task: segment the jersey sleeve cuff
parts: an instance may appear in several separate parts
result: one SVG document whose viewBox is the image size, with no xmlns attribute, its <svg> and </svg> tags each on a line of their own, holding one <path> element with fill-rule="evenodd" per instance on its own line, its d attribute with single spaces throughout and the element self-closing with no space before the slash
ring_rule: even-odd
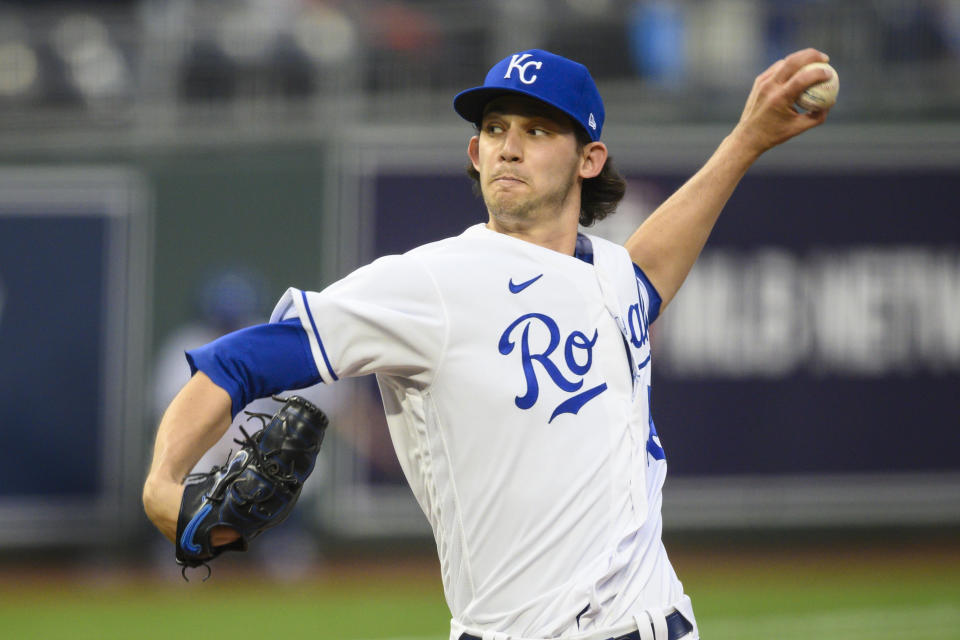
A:
<svg viewBox="0 0 960 640">
<path fill-rule="evenodd" d="M 650 304 L 649 303 L 648 324 L 652 324 L 656 320 L 659 315 L 662 299 L 660 295 L 641 268 L 636 263 L 632 263 L 638 283 L 645 288 L 648 293 Z"/>
<path fill-rule="evenodd" d="M 314 361 L 323 382 L 329 384 L 339 379 L 331 364 L 307 298 L 307 292 L 294 288 L 289 288 L 283 295 L 275 307 L 271 315 L 270 322 L 273 323 L 294 318 L 299 320 L 306 334 Z"/>
<path fill-rule="evenodd" d="M 306 335 L 296 318 L 276 323 L 257 325 L 227 334 L 204 346 L 185 352 L 192 374 L 202 371 L 218 386 L 224 389 L 230 395 L 232 416 L 236 415 L 253 400 L 286 390 L 304 388 L 317 383 L 321 379 L 309 352 Z"/>
</svg>

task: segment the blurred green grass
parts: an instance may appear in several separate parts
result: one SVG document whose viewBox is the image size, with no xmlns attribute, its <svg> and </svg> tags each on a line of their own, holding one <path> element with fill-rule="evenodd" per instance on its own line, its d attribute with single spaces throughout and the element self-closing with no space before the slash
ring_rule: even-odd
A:
<svg viewBox="0 0 960 640">
<path fill-rule="evenodd" d="M 960 640 L 960 546 L 933 551 L 920 547 L 897 549 L 838 548 L 789 554 L 762 551 L 754 555 L 741 551 L 732 559 L 721 554 L 712 562 L 707 554 L 700 554 L 684 574 L 686 559 L 681 558 L 678 569 L 693 600 L 702 638 L 708 640 L 815 639 L 822 640 Z"/>
<path fill-rule="evenodd" d="M 231 564 L 208 581 L 187 583 L 122 572 L 53 574 L 34 574 L 25 570 L 0 572 L 0 637 L 13 639 L 80 640 L 199 638 L 210 640 L 256 637 L 289 637 L 340 640 L 446 640 L 449 618 L 434 561 L 384 561 L 353 565 L 343 561 L 306 581 L 279 583 L 263 577 L 251 577 Z M 704 640 L 804 639 L 831 640 L 943 640 L 960 638 L 960 550 L 881 549 L 840 548 L 786 552 L 710 549 L 674 553 L 674 562 L 692 599 Z"/>
</svg>

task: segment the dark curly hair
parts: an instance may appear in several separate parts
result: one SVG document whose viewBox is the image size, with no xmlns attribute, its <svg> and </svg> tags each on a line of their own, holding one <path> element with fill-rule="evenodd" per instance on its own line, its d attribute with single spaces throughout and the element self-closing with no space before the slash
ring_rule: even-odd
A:
<svg viewBox="0 0 960 640">
<path fill-rule="evenodd" d="M 612 157 L 608 156 L 603 168 L 598 176 L 583 180 L 581 192 L 581 207 L 579 223 L 586 228 L 613 213 L 626 192 L 626 182 L 613 165 Z M 469 163 L 466 170 L 467 175 L 474 181 L 473 188 L 474 192 L 478 197 L 482 195 L 478 171 Z M 577 149 L 578 153 L 591 141 L 586 132 L 579 127 L 574 127 L 577 139 Z"/>
</svg>

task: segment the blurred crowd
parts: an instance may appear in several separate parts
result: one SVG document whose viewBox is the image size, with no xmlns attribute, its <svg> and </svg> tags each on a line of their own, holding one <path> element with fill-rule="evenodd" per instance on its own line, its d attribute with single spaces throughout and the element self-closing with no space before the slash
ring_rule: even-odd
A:
<svg viewBox="0 0 960 640">
<path fill-rule="evenodd" d="M 52 108 L 99 109 L 253 100 L 308 101 L 343 95 L 456 89 L 482 75 L 489 62 L 519 48 L 544 47 L 585 62 L 601 83 L 642 82 L 664 101 L 748 79 L 786 52 L 810 45 L 829 51 L 869 91 L 915 84 L 921 109 L 931 86 L 943 91 L 960 67 L 960 0 L 862 0 L 842 3 L 819 0 L 101 0 L 72 1 L 10 0 L 0 3 L 0 111 Z M 930 109 L 942 109 L 942 101 L 930 98 Z M 953 95 L 953 107 L 960 105 L 960 96 Z"/>
</svg>

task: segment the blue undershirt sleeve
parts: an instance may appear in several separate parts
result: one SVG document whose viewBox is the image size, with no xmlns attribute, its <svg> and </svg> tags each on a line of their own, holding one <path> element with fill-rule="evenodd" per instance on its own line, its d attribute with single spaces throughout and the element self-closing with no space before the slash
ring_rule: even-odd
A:
<svg viewBox="0 0 960 640">
<path fill-rule="evenodd" d="M 320 382 L 321 378 L 311 353 L 308 339 L 298 318 L 291 318 L 280 322 L 256 325 L 227 334 L 202 347 L 185 352 L 192 374 L 202 371 L 216 384 L 228 392 L 232 401 L 232 416 L 236 416 L 246 406 L 255 399 L 268 396 L 284 390 L 304 388 Z"/>
<path fill-rule="evenodd" d="M 635 273 L 638 283 L 646 289 L 649 295 L 650 300 L 648 317 L 647 322 L 651 326 L 659 314 L 662 300 L 660 295 L 649 280 L 646 275 L 638 265 L 633 263 Z"/>
</svg>

